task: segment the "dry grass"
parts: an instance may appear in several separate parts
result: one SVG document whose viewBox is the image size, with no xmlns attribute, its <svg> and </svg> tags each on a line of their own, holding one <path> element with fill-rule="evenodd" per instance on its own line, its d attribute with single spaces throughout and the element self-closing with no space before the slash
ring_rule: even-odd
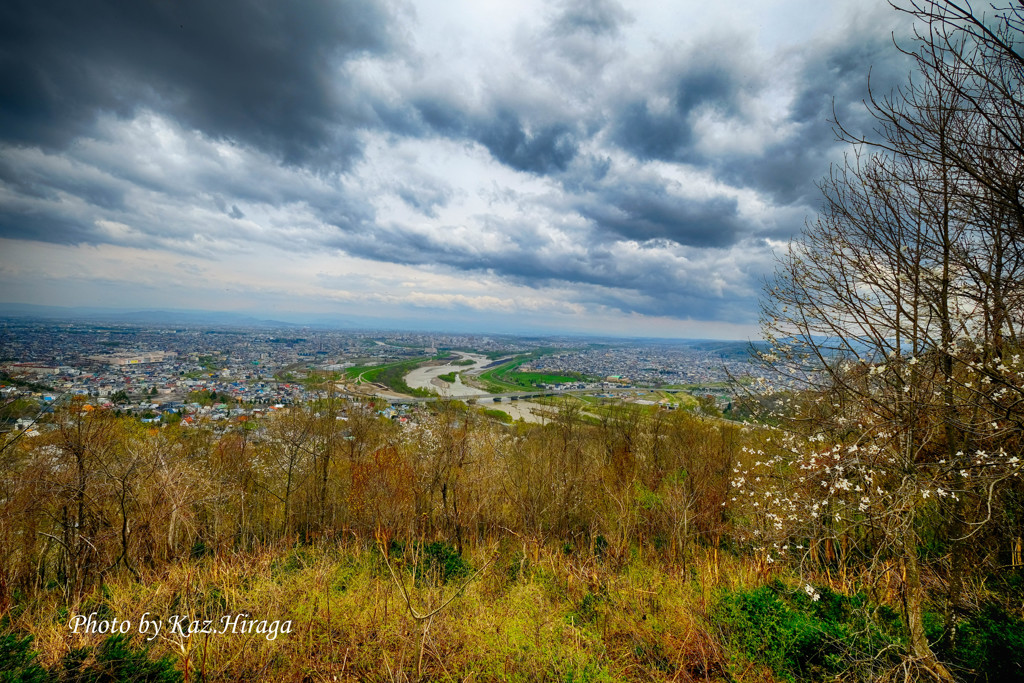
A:
<svg viewBox="0 0 1024 683">
<path fill-rule="evenodd" d="M 332 680 L 399 681 L 416 680 L 418 627 L 376 548 L 353 544 L 346 546 L 277 548 L 184 562 L 136 582 L 128 575 L 112 580 L 69 612 L 61 608 L 58 598 L 44 594 L 11 614 L 11 627 L 34 635 L 41 665 L 52 666 L 72 648 L 98 645 L 106 635 L 69 632 L 68 617 L 81 613 L 131 620 L 135 632 L 144 613 L 164 619 L 162 634 L 151 642 L 151 657 L 172 656 L 187 680 Z M 745 564 L 732 561 L 717 569 L 714 554 L 703 555 L 685 574 L 645 560 L 637 553 L 617 571 L 593 556 L 583 557 L 536 545 L 526 550 L 507 543 L 466 551 L 473 567 L 488 566 L 448 607 L 435 616 L 424 639 L 422 673 L 427 680 L 487 681 L 724 680 L 723 650 L 706 617 L 718 585 L 715 576 L 731 576 L 730 583 L 745 580 Z M 290 621 L 290 632 L 269 640 L 266 634 L 247 633 L 181 634 L 167 631 L 172 614 L 212 620 L 218 629 L 224 616 L 248 612 L 255 620 Z M 452 596 L 460 583 L 419 586 L 400 568 L 416 610 L 427 611 Z"/>
</svg>

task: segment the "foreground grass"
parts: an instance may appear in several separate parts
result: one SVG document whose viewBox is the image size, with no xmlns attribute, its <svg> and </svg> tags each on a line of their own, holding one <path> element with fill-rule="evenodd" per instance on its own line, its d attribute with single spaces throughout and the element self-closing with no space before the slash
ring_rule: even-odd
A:
<svg viewBox="0 0 1024 683">
<path fill-rule="evenodd" d="M 70 611 L 52 594 L 15 606 L 7 617 L 7 630 L 32 635 L 37 664 L 50 670 L 78 648 L 98 650 L 108 635 L 70 631 L 68 621 L 78 614 L 131 620 L 131 641 L 153 660 L 167 657 L 185 680 L 416 680 L 417 670 L 429 680 L 596 681 L 627 680 L 724 680 L 724 654 L 705 620 L 716 585 L 714 567 L 705 566 L 706 580 L 675 576 L 637 555 L 616 570 L 596 556 L 582 557 L 533 544 L 506 541 L 465 553 L 470 570 L 480 572 L 448 606 L 430 621 L 419 656 L 421 630 L 376 548 L 353 545 L 272 550 L 187 561 L 141 581 L 117 578 Z M 290 621 L 290 633 L 220 633 L 187 635 L 169 631 L 168 621 L 176 614 L 213 622 L 217 631 L 224 615 L 250 614 L 249 620 Z M 466 580 L 412 579 L 409 552 L 391 555 L 416 611 L 426 613 L 454 595 Z M 147 644 L 137 631 L 140 618 L 162 618 L 163 632 Z"/>
<path fill-rule="evenodd" d="M 830 588 L 820 576 L 809 598 L 806 580 L 736 556 L 704 549 L 684 567 L 669 565 L 637 548 L 619 558 L 508 537 L 459 555 L 443 543 L 390 545 L 390 570 L 379 546 L 352 543 L 276 548 L 185 561 L 135 582 L 126 576 L 113 579 L 69 610 L 54 591 L 13 604 L 0 618 L 0 681 L 72 680 L 151 681 L 320 680 L 343 681 L 757 681 L 894 680 L 907 641 L 893 606 L 873 605 L 845 579 Z M 1024 672 L 1024 619 L 993 605 L 963 622 L 959 643 L 941 652 L 965 681 L 1020 680 Z M 131 623 L 123 637 L 69 628 L 79 614 L 100 623 L 114 618 Z M 180 624 L 212 622 L 208 633 L 171 630 L 175 616 Z M 142 619 L 161 621 L 161 632 L 139 635 Z M 224 628 L 236 616 L 241 629 Z M 446 604 L 434 617 L 421 618 Z"/>
</svg>

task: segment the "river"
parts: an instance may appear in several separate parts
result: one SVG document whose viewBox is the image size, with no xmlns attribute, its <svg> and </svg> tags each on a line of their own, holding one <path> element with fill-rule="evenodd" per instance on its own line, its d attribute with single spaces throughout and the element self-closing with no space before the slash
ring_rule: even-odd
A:
<svg viewBox="0 0 1024 683">
<path fill-rule="evenodd" d="M 463 399 L 470 399 L 488 394 L 490 392 L 463 384 L 461 375 L 479 375 L 485 367 L 495 361 L 483 355 L 463 352 L 453 352 L 459 357 L 455 360 L 472 360 L 474 365 L 455 365 L 451 362 L 441 365 L 420 367 L 413 370 L 404 377 L 408 387 L 431 390 L 442 396 Z M 497 409 L 507 413 L 515 420 L 522 419 L 527 422 L 542 422 L 547 418 L 542 414 L 552 412 L 551 407 L 527 401 L 511 401 L 493 402 L 489 399 L 480 401 L 478 405 L 490 409 Z M 438 377 L 451 372 L 457 373 L 454 383 L 445 382 Z"/>
</svg>

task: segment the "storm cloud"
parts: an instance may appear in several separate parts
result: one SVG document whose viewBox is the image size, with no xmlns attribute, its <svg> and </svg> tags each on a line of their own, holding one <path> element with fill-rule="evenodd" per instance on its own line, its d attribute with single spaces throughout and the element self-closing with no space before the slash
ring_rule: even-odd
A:
<svg viewBox="0 0 1024 683">
<path fill-rule="evenodd" d="M 62 147 L 81 135 L 88 135 L 98 112 L 111 112 L 126 119 L 142 108 L 151 108 L 217 138 L 237 140 L 273 152 L 289 163 L 340 163 L 357 148 L 353 132 L 373 118 L 362 102 L 350 98 L 344 70 L 347 61 L 364 55 L 385 53 L 391 46 L 389 11 L 372 1 L 278 3 L 266 0 L 185 1 L 172 3 L 107 0 L 95 2 L 15 0 L 4 4 L 0 14 L 0 87 L 5 105 L 0 111 L 0 134 L 10 143 Z"/>
<path fill-rule="evenodd" d="M 882 94 L 905 80 L 908 66 L 891 44 L 891 33 L 905 31 L 894 14 L 867 0 L 836 9 L 805 0 L 738 3 L 732 15 L 695 1 L 676 8 L 656 3 L 586 0 L 508 5 L 339 0 L 281 3 L 264 0 L 157 2 L 13 2 L 0 7 L 0 236 L 10 244 L 0 265 L 15 273 L 18 255 L 54 249 L 70 259 L 131 259 L 173 272 L 181 262 L 203 287 L 254 294 L 268 277 L 280 283 L 274 297 L 293 297 L 296 309 L 343 315 L 345 306 L 362 299 L 389 303 L 379 314 L 402 316 L 402 302 L 465 301 L 461 287 L 484 289 L 473 301 L 501 301 L 501 311 L 551 309 L 551 326 L 601 330 L 617 315 L 699 322 L 755 323 L 759 282 L 771 265 L 771 253 L 814 214 L 817 181 L 846 150 L 834 133 L 833 115 L 855 131 L 871 129 L 863 103 L 869 83 Z M 45 292 L 69 287 L 54 268 Z"/>
</svg>

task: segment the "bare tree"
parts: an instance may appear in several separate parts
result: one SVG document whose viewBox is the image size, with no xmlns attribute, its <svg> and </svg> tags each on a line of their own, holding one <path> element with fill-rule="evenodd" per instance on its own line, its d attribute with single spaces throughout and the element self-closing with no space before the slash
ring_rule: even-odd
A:
<svg viewBox="0 0 1024 683">
<path fill-rule="evenodd" d="M 917 19 L 916 41 L 904 51 L 916 59 L 917 69 L 905 87 L 887 97 L 872 96 L 868 106 L 878 125 L 872 138 L 857 138 L 839 125 L 839 134 L 855 144 L 853 154 L 822 183 L 824 210 L 782 256 L 763 308 L 763 330 L 773 349 L 763 354 L 785 431 L 755 456 L 755 468 L 737 471 L 735 481 L 741 505 L 758 508 L 757 544 L 768 554 L 816 559 L 823 545 L 873 576 L 897 575 L 910 653 L 901 665 L 916 667 L 917 675 L 947 680 L 953 677 L 934 655 L 924 633 L 925 570 L 940 572 L 947 582 L 947 615 L 955 613 L 966 570 L 969 543 L 991 519 L 1002 487 L 1019 472 L 1018 454 L 1024 425 L 1024 384 L 1018 336 L 1022 318 L 1021 278 L 1024 237 L 1024 123 L 1021 3 L 986 16 L 953 1 L 911 2 L 896 8 Z M 920 550 L 925 532 L 947 551 L 940 561 L 924 567 Z"/>
</svg>

